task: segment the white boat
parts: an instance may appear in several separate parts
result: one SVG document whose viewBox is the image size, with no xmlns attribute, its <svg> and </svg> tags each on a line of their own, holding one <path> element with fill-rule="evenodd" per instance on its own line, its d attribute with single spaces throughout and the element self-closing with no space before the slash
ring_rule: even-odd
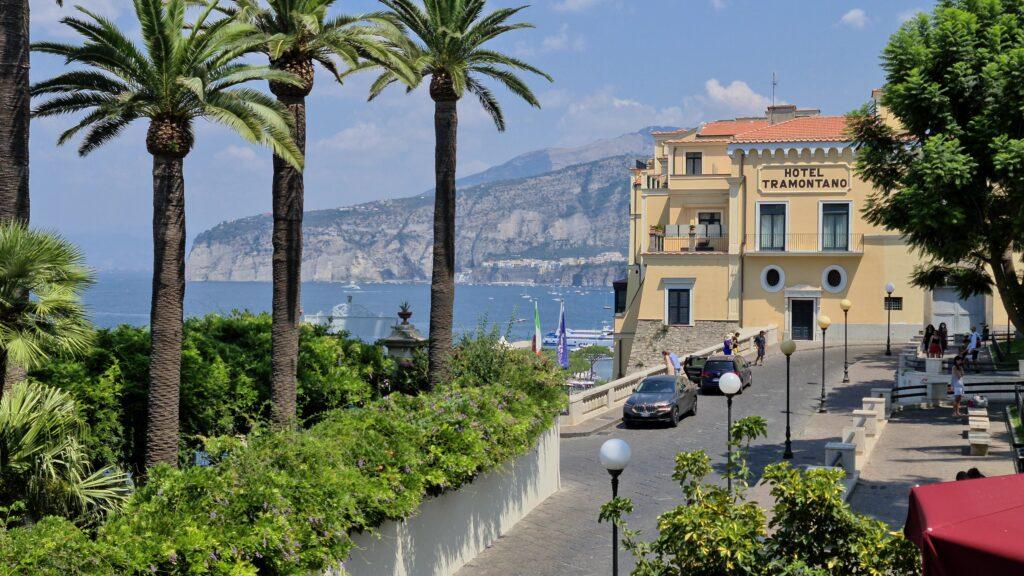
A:
<svg viewBox="0 0 1024 576">
<path fill-rule="evenodd" d="M 364 307 L 353 303 L 351 294 L 349 295 L 346 302 L 333 307 L 330 315 L 319 312 L 313 315 L 305 315 L 303 321 L 312 324 L 327 326 L 329 332 L 334 334 L 345 332 L 350 336 L 371 343 L 389 335 L 397 319 L 376 314 Z"/>
<path fill-rule="evenodd" d="M 361 290 L 361 288 L 354 280 L 350 280 L 350 282 L 343 287 L 347 290 Z"/>
<path fill-rule="evenodd" d="M 589 329 L 566 329 L 566 343 L 569 351 L 590 346 L 600 346 L 612 348 L 614 344 L 614 332 L 610 327 L 606 326 L 599 330 Z M 550 332 L 544 336 L 542 341 L 544 346 L 551 348 L 557 347 L 557 332 Z"/>
</svg>

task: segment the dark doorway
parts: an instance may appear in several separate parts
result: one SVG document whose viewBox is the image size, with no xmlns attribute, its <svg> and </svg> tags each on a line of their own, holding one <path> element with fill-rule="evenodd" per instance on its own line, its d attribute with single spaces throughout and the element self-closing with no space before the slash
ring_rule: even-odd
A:
<svg viewBox="0 0 1024 576">
<path fill-rule="evenodd" d="M 792 338 L 795 340 L 813 340 L 814 312 L 814 304 L 813 300 L 791 300 Z"/>
</svg>

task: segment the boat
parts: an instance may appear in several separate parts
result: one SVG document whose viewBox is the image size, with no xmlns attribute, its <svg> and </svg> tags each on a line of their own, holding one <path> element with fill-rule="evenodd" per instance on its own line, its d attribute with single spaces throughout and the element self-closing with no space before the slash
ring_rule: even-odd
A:
<svg viewBox="0 0 1024 576">
<path fill-rule="evenodd" d="M 610 327 L 605 326 L 598 330 L 594 329 L 566 329 L 566 342 L 567 346 L 570 351 L 590 346 L 600 346 L 612 348 L 614 344 L 614 332 Z M 553 348 L 557 347 L 558 339 L 556 332 L 549 332 L 544 337 L 542 342 L 545 347 Z"/>
<path fill-rule="evenodd" d="M 361 288 L 354 280 L 350 280 L 350 282 L 343 287 L 347 290 L 361 290 Z"/>
<path fill-rule="evenodd" d="M 319 313 L 304 316 L 303 321 L 310 324 L 327 326 L 329 333 L 336 334 L 344 332 L 351 337 L 370 343 L 374 342 L 389 335 L 393 326 L 396 322 L 394 318 L 377 314 L 362 306 L 353 303 L 353 295 L 348 295 L 346 302 L 334 306 L 329 314 Z"/>
</svg>

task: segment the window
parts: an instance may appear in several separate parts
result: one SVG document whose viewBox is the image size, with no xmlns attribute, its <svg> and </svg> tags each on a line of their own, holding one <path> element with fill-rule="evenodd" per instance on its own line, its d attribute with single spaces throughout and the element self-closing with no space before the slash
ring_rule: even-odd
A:
<svg viewBox="0 0 1024 576">
<path fill-rule="evenodd" d="M 627 283 L 624 279 L 621 281 L 616 281 L 613 283 L 614 297 L 614 314 L 624 314 L 626 309 Z"/>
<path fill-rule="evenodd" d="M 667 291 L 668 305 L 668 325 L 690 325 L 690 289 L 670 289 Z"/>
<path fill-rule="evenodd" d="M 773 265 L 769 265 L 764 268 L 761 273 L 761 283 L 763 291 L 775 293 L 779 291 L 785 286 L 785 273 L 779 266 Z"/>
<path fill-rule="evenodd" d="M 891 297 L 887 296 L 885 299 L 885 309 L 888 310 L 901 311 L 903 308 L 903 297 Z"/>
<path fill-rule="evenodd" d="M 823 272 L 822 277 L 822 284 L 824 289 L 832 293 L 837 293 L 841 292 L 846 288 L 847 280 L 847 273 L 843 267 L 836 265 L 828 266 Z"/>
<path fill-rule="evenodd" d="M 722 237 L 721 212 L 698 212 L 698 225 L 700 235 L 704 237 Z"/>
<path fill-rule="evenodd" d="M 685 155 L 685 175 L 702 175 L 702 153 L 698 152 L 687 152 Z"/>
<path fill-rule="evenodd" d="M 759 209 L 759 235 L 758 246 L 760 251 L 785 251 L 786 217 L 786 204 L 760 204 Z"/>
<path fill-rule="evenodd" d="M 826 251 L 847 251 L 849 247 L 849 229 L 850 203 L 822 203 L 821 232 L 821 250 Z"/>
</svg>

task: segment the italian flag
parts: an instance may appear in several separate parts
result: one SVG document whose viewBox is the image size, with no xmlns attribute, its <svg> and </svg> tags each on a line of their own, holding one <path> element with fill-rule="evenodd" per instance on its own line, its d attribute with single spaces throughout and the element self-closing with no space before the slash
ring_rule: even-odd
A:
<svg viewBox="0 0 1024 576">
<path fill-rule="evenodd" d="M 534 314 L 534 327 L 533 346 L 533 350 L 537 355 L 541 355 L 542 345 L 542 332 L 538 306 L 537 301 L 534 301 L 534 305 L 535 309 Z"/>
</svg>

